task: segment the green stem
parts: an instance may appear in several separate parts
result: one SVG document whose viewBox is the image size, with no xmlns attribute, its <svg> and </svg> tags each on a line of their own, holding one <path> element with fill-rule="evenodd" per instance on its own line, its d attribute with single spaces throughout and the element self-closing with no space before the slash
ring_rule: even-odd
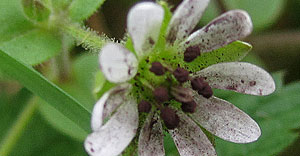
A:
<svg viewBox="0 0 300 156">
<path fill-rule="evenodd" d="M 67 24 L 62 26 L 62 30 L 73 37 L 77 40 L 78 45 L 82 45 L 84 48 L 89 49 L 93 51 L 97 52 L 102 48 L 104 44 L 113 40 L 111 40 L 107 37 L 104 35 L 99 35 L 94 31 L 89 28 L 85 28 L 85 27 L 73 24 Z"/>
<path fill-rule="evenodd" d="M 64 82 L 70 78 L 71 68 L 71 64 L 69 50 L 69 46 L 67 42 L 67 36 L 64 34 L 62 34 L 62 51 L 60 55 L 56 57 L 57 61 L 57 65 L 59 73 L 59 81 Z"/>
<path fill-rule="evenodd" d="M 8 132 L 4 139 L 1 143 L 0 150 L 0 155 L 3 156 L 8 156 L 11 151 L 18 140 L 22 133 L 26 127 L 26 126 L 30 120 L 32 118 L 35 111 L 38 107 L 37 108 L 38 104 L 33 100 L 29 100 L 29 102 L 25 107 L 21 113 L 18 117 L 14 124 Z"/>
</svg>

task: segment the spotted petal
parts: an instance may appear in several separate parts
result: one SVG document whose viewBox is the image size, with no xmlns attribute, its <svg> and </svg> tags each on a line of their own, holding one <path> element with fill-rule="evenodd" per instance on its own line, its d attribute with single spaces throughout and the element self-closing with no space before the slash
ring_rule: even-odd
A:
<svg viewBox="0 0 300 156">
<path fill-rule="evenodd" d="M 275 85 L 274 81 L 270 75 L 264 70 L 256 66 L 249 63 L 239 62 L 232 62 L 228 63 L 222 63 L 213 65 L 206 68 L 196 73 L 195 76 L 205 77 L 207 82 L 209 83 L 211 87 L 221 89 L 231 90 L 242 93 L 256 95 L 267 95 L 272 93 L 275 89 Z"/>
<path fill-rule="evenodd" d="M 163 134 L 161 122 L 159 121 L 159 117 L 157 114 L 151 113 L 150 113 L 141 131 L 139 138 L 138 150 L 139 156 L 164 156 L 165 154 L 163 142 Z"/>
<path fill-rule="evenodd" d="M 197 124 L 184 114 L 180 112 L 178 112 L 178 117 L 179 115 L 180 121 L 179 125 L 176 129 L 172 130 L 169 130 L 169 132 L 172 136 L 176 146 L 181 156 L 216 156 L 216 153 L 214 148 L 207 137 L 202 131 L 200 127 Z"/>
<path fill-rule="evenodd" d="M 178 7 L 175 11 L 167 30 L 167 39 L 169 43 L 173 43 L 176 40 L 181 41 L 188 36 L 199 21 L 203 13 L 209 2 L 209 0 L 184 0 Z"/>
<path fill-rule="evenodd" d="M 160 5 L 150 2 L 142 2 L 144 3 L 139 3 L 136 5 L 129 11 L 127 19 L 127 28 L 129 33 L 132 38 L 135 50 L 139 56 L 149 52 L 149 49 L 157 42 L 160 31 L 160 29 L 163 19 L 164 15 L 164 11 L 162 7 Z"/>
<path fill-rule="evenodd" d="M 89 155 L 94 156 L 115 156 L 121 153 L 129 144 L 134 137 L 136 133 L 138 126 L 138 115 L 136 102 L 133 100 L 128 100 L 121 106 L 108 122 L 97 131 L 94 132 L 87 137 L 84 144 L 85 148 Z"/>
<path fill-rule="evenodd" d="M 201 29 L 195 32 L 189 36 L 185 43 L 187 47 L 194 46 L 200 47 L 199 48 L 202 53 L 203 52 L 209 52 L 224 46 L 232 42 L 245 37 L 251 33 L 252 29 L 252 22 L 247 12 L 240 10 L 233 10 L 227 12 L 215 19 L 210 23 Z"/>
<path fill-rule="evenodd" d="M 221 99 L 214 97 L 208 99 L 198 95 L 199 94 L 195 94 L 194 99 L 197 104 L 197 108 L 195 112 L 191 116 L 192 118 L 208 131 L 213 134 L 225 140 L 236 143 L 247 143 L 252 142 L 257 140 L 261 134 L 260 128 L 254 120 L 242 111 L 230 103 Z"/>
<path fill-rule="evenodd" d="M 120 85 L 111 89 L 103 95 L 100 99 L 95 105 L 93 109 L 91 120 L 91 126 L 93 131 L 95 131 L 99 130 L 102 125 L 103 121 L 105 118 L 110 116 L 113 111 L 114 111 L 124 102 L 126 95 L 131 88 L 131 85 L 126 83 L 121 85 Z"/>
<path fill-rule="evenodd" d="M 110 82 L 117 83 L 125 82 L 129 80 L 134 77 L 137 72 L 138 61 L 137 60 L 134 54 L 129 51 L 122 46 L 123 45 L 112 43 L 110 43 L 105 46 L 102 49 L 99 55 L 99 59 L 100 67 L 104 75 Z"/>
</svg>

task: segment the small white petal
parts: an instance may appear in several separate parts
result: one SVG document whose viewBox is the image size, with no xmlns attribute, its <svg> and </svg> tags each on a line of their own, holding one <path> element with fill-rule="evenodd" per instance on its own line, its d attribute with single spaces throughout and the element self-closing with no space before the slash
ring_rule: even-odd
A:
<svg viewBox="0 0 300 156">
<path fill-rule="evenodd" d="M 201 129 L 197 124 L 184 114 L 180 112 L 177 112 L 178 117 L 179 115 L 180 121 L 179 125 L 176 129 L 172 130 L 169 130 L 169 132 L 172 136 L 176 146 L 181 156 L 215 156 L 217 155 L 213 146 L 210 142 L 206 135 L 205 135 Z"/>
<path fill-rule="evenodd" d="M 139 156 L 164 156 L 165 154 L 163 142 L 163 135 L 162 126 L 158 115 L 153 113 L 150 113 L 142 129 L 139 137 L 138 150 Z"/>
<path fill-rule="evenodd" d="M 187 47 L 194 46 L 195 46 L 199 47 L 201 52 L 209 52 L 224 46 L 230 43 L 239 39 L 241 39 L 247 36 L 251 33 L 252 29 L 252 22 L 247 12 L 240 10 L 233 10 L 225 13 L 215 19 L 207 25 L 201 29 L 195 32 L 189 36 L 185 43 Z"/>
<path fill-rule="evenodd" d="M 194 99 L 197 104 L 197 108 L 195 112 L 189 115 L 204 128 L 211 133 L 225 140 L 236 143 L 247 143 L 252 142 L 257 140 L 261 134 L 260 128 L 256 122 L 250 117 L 245 113 L 236 107 L 232 104 L 224 100 L 214 97 L 207 99 L 201 96 L 196 93 Z"/>
<path fill-rule="evenodd" d="M 131 85 L 126 83 L 115 87 L 111 89 L 103 95 L 100 99 L 95 105 L 93 109 L 91 120 L 91 126 L 93 131 L 95 131 L 99 130 L 102 125 L 103 121 L 106 117 L 110 116 L 113 111 L 120 106 L 124 102 L 126 95 L 127 92 L 131 89 Z"/>
<path fill-rule="evenodd" d="M 206 80 L 212 88 L 231 90 L 242 93 L 256 95 L 266 95 L 270 94 L 275 91 L 275 84 L 272 78 L 269 73 L 262 69 L 256 66 L 249 63 L 239 62 L 231 62 L 229 63 L 222 63 L 213 65 L 206 68 L 196 73 L 195 76 L 198 76 L 206 78 Z"/>
<path fill-rule="evenodd" d="M 121 45 L 113 43 L 109 43 L 103 47 L 99 55 L 99 59 L 100 67 L 105 77 L 111 82 L 115 83 L 119 83 L 127 81 L 134 77 L 137 72 L 138 64 L 138 62 L 134 54 L 129 51 L 126 49 Z"/>
<path fill-rule="evenodd" d="M 115 156 L 121 153 L 129 144 L 134 137 L 136 133 L 138 126 L 138 118 L 137 105 L 134 100 L 128 100 L 125 104 L 121 106 L 108 122 L 97 131 L 94 132 L 87 137 L 84 144 L 85 148 L 89 155 L 94 156 Z"/>
<path fill-rule="evenodd" d="M 132 38 L 135 50 L 139 56 L 144 54 L 150 50 L 157 41 L 159 36 L 161 26 L 164 16 L 164 12 L 163 8 L 159 5 L 151 2 L 143 2 L 136 5 L 129 11 L 127 19 L 127 28 L 129 33 Z"/>
<path fill-rule="evenodd" d="M 188 36 L 188 35 L 198 23 L 201 17 L 209 2 L 209 0 L 184 0 L 178 7 L 175 11 L 167 30 L 167 39 L 169 43 L 173 43 L 176 40 L 181 41 Z"/>
</svg>

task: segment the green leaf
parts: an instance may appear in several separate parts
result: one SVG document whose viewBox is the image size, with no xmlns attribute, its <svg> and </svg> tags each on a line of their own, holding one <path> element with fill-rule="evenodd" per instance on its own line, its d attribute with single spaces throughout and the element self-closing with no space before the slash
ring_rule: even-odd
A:
<svg viewBox="0 0 300 156">
<path fill-rule="evenodd" d="M 226 5 L 229 9 L 243 9 L 247 11 L 250 15 L 252 19 L 254 27 L 254 30 L 261 30 L 265 28 L 269 28 L 270 26 L 276 22 L 282 13 L 284 8 L 287 1 L 285 0 L 271 0 L 273 1 L 267 0 L 226 0 Z"/>
<path fill-rule="evenodd" d="M 263 156 L 268 155 L 275 155 L 283 150 L 297 139 L 298 135 L 299 134 L 292 130 L 300 127 L 300 103 L 299 98 L 300 86 L 300 82 L 291 84 L 282 88 L 278 88 L 276 92 L 269 96 L 263 97 L 259 97 L 244 95 L 239 95 L 231 96 L 231 101 L 252 117 L 260 126 L 262 131 L 262 135 L 259 140 L 253 143 L 247 144 L 236 144 L 227 142 L 220 139 L 216 139 L 216 145 L 218 154 L 224 156 L 228 155 L 232 156 L 247 155 Z M 281 74 L 276 74 L 276 80 L 277 84 L 282 81 L 277 79 Z"/>
<path fill-rule="evenodd" d="M 40 22 L 44 21 L 48 19 L 50 14 L 50 10 L 43 5 L 43 4 L 36 0 L 22 0 L 23 8 L 25 14 L 28 18 L 34 22 Z"/>
<path fill-rule="evenodd" d="M 236 41 L 222 48 L 209 52 L 202 54 L 193 61 L 189 63 L 186 63 L 185 61 L 184 65 L 189 71 L 194 72 L 198 71 L 211 65 L 223 62 L 227 62 L 238 61 L 245 57 L 250 50 L 251 50 L 252 46 L 247 43 L 240 41 Z"/>
<path fill-rule="evenodd" d="M 4 51 L 13 57 L 31 65 L 35 65 L 45 61 L 59 53 L 61 49 L 61 43 L 52 33 L 36 29 L 35 29 L 17 37 L 7 42 L 0 44 L 0 49 Z"/>
<path fill-rule="evenodd" d="M 103 4 L 105 0 L 88 0 L 90 1 L 82 0 L 73 0 L 69 7 L 69 15 L 72 20 L 78 22 L 86 19 L 90 16 Z"/>
<path fill-rule="evenodd" d="M 11 77 L 19 82 L 27 88 L 34 93 L 39 96 L 49 104 L 59 111 L 64 115 L 83 129 L 88 132 L 90 131 L 90 110 L 86 109 L 84 105 L 80 103 L 61 89 L 48 80 L 39 73 L 30 67 L 19 61 L 18 61 L 9 55 L 0 50 L 0 68 L 4 74 Z"/>
<path fill-rule="evenodd" d="M 60 84 L 59 86 L 72 96 L 76 98 L 80 102 L 85 105 L 88 110 L 92 110 L 95 103 L 95 99 L 92 92 L 95 72 L 99 70 L 98 63 L 98 57 L 89 53 L 80 56 L 76 58 L 72 65 L 73 69 L 72 78 L 75 79 L 67 83 Z M 51 106 L 42 101 L 40 101 L 41 104 L 40 109 L 43 116 L 53 127 L 62 132 L 80 141 L 83 141 L 87 135 L 86 131 L 85 131 L 73 122 Z M 104 78 L 102 82 L 106 82 Z"/>
<path fill-rule="evenodd" d="M 1 8 L 0 13 L 0 37 L 0 49 L 8 53 L 12 56 L 16 58 L 21 60 L 27 64 L 34 65 L 41 63 L 46 60 L 56 55 L 61 49 L 61 45 L 59 37 L 55 35 L 57 32 L 46 32 L 46 30 L 41 30 L 40 28 L 36 28 L 24 15 L 22 7 L 22 0 L 12 0 L 8 1 L 2 0 L 0 2 L 1 6 L 6 6 Z"/>
</svg>

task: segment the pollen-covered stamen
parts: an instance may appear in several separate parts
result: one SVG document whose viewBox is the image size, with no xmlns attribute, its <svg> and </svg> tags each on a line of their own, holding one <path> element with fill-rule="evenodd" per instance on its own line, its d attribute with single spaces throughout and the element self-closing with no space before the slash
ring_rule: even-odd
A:
<svg viewBox="0 0 300 156">
<path fill-rule="evenodd" d="M 187 81 L 188 81 L 189 77 L 189 72 L 186 70 L 182 68 L 178 67 L 173 73 L 174 76 L 178 82 L 183 83 Z"/>
<path fill-rule="evenodd" d="M 179 86 L 175 86 L 177 87 L 172 87 L 171 90 L 171 94 L 174 96 L 175 100 L 179 101 L 180 102 L 188 102 L 193 101 L 193 96 L 192 98 L 193 93 L 191 89 L 190 91 L 190 89 Z"/>
<path fill-rule="evenodd" d="M 138 105 L 138 111 L 141 112 L 149 113 L 151 109 L 152 106 L 151 105 L 148 101 L 142 100 Z"/>
<path fill-rule="evenodd" d="M 153 62 L 151 67 L 150 70 L 152 72 L 156 75 L 159 76 L 164 74 L 165 73 L 165 69 L 163 65 L 159 62 Z"/>
<path fill-rule="evenodd" d="M 161 114 L 160 115 L 165 124 L 165 125 L 168 129 L 172 129 L 176 128 L 179 124 L 180 119 L 179 118 L 175 111 L 175 110 L 172 109 L 168 107 L 166 107 L 161 110 Z"/>
<path fill-rule="evenodd" d="M 164 102 L 169 100 L 169 96 L 168 91 L 165 87 L 160 87 L 156 88 L 153 92 L 153 94 L 155 98 L 158 102 Z"/>
<path fill-rule="evenodd" d="M 206 98 L 210 98 L 213 94 L 212 88 L 211 88 L 207 82 L 205 82 L 203 78 L 199 77 L 197 78 L 195 78 L 191 80 L 192 89 L 198 92 L 199 95 L 201 95 Z"/>
<path fill-rule="evenodd" d="M 188 102 L 182 102 L 182 103 L 181 107 L 183 112 L 192 113 L 194 113 L 196 109 L 197 104 L 196 103 L 193 99 L 192 101 Z"/>
<path fill-rule="evenodd" d="M 200 48 L 197 46 L 191 46 L 187 48 L 184 53 L 184 61 L 187 62 L 191 62 L 199 56 L 200 56 Z"/>
</svg>

